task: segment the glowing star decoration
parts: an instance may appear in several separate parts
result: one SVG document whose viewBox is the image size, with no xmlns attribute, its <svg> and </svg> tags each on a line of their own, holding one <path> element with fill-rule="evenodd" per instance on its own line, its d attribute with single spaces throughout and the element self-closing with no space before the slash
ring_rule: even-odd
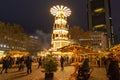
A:
<svg viewBox="0 0 120 80">
<path fill-rule="evenodd" d="M 57 5 L 58 6 L 53 6 L 50 10 L 50 11 L 53 16 L 60 17 L 67 17 L 71 15 L 71 10 L 69 8 L 65 7 L 62 5 L 61 6 Z"/>
</svg>

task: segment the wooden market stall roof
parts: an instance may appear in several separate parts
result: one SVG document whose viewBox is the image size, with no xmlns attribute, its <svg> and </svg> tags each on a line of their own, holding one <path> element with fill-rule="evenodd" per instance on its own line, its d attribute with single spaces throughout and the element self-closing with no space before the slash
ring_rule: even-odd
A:
<svg viewBox="0 0 120 80">
<path fill-rule="evenodd" d="M 65 52 L 73 52 L 75 49 L 79 52 L 91 52 L 92 51 L 91 48 L 90 48 L 87 46 L 82 46 L 73 44 L 71 45 L 65 46 L 61 48 L 58 49 L 58 51 Z"/>
<path fill-rule="evenodd" d="M 120 53 L 120 44 L 114 46 L 110 48 L 109 47 L 109 51 L 115 53 L 115 54 Z"/>
<path fill-rule="evenodd" d="M 17 54 L 22 55 L 24 56 L 29 54 L 29 52 L 22 51 L 12 50 L 11 52 L 10 50 L 8 54 L 12 56 L 15 55 L 19 55 Z"/>
</svg>

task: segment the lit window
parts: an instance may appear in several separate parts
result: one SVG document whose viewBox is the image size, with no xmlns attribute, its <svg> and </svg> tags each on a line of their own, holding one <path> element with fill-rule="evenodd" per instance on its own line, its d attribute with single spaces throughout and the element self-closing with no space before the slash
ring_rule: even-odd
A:
<svg viewBox="0 0 120 80">
<path fill-rule="evenodd" d="M 103 24 L 98 25 L 94 26 L 94 28 L 100 28 L 106 26 Z"/>
<path fill-rule="evenodd" d="M 4 49 L 6 46 L 6 44 L 4 44 Z"/>
<path fill-rule="evenodd" d="M 8 48 L 9 48 L 8 44 L 7 47 Z"/>
<path fill-rule="evenodd" d="M 14 49 L 14 46 L 12 46 L 12 49 Z"/>
<path fill-rule="evenodd" d="M 0 45 L 2 48 L 3 46 L 3 44 Z"/>
<path fill-rule="evenodd" d="M 104 12 L 104 8 L 98 8 L 93 11 L 96 13 L 100 13 Z"/>
</svg>

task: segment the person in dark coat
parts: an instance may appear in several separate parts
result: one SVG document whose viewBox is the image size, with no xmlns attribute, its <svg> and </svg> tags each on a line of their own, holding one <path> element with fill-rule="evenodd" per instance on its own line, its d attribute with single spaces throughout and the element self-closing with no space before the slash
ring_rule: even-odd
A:
<svg viewBox="0 0 120 80">
<path fill-rule="evenodd" d="M 62 55 L 60 59 L 61 66 L 61 70 L 64 70 L 64 57 Z"/>
<path fill-rule="evenodd" d="M 77 80 L 88 80 L 89 76 L 90 78 L 90 73 L 89 60 L 90 59 L 86 58 L 81 66 L 79 67 L 78 71 Z"/>
<path fill-rule="evenodd" d="M 28 55 L 27 58 L 25 62 L 26 63 L 27 71 L 28 74 L 32 72 L 32 63 L 33 61 Z"/>
<path fill-rule="evenodd" d="M 1 74 L 5 69 L 5 73 L 7 73 L 7 69 L 9 68 L 9 64 L 8 57 L 4 57 L 2 61 L 2 67 Z"/>
<path fill-rule="evenodd" d="M 24 70 L 24 57 L 21 57 L 19 60 L 19 71 Z"/>
<path fill-rule="evenodd" d="M 99 68 L 100 66 L 100 59 L 97 55 L 97 62 Z"/>
<path fill-rule="evenodd" d="M 114 57 L 110 62 L 108 69 L 107 75 L 108 75 L 109 80 L 120 80 L 119 74 L 120 76 L 119 69 L 118 62 Z"/>
<path fill-rule="evenodd" d="M 42 67 L 42 57 L 39 57 L 38 60 L 38 69 L 41 65 Z"/>
</svg>

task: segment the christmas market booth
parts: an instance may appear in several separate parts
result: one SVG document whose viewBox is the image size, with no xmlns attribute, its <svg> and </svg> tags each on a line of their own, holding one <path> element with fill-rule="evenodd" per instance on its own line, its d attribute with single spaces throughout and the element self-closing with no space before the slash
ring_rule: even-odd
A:
<svg viewBox="0 0 120 80">
<path fill-rule="evenodd" d="M 12 50 L 8 52 L 7 56 L 15 57 L 19 57 L 26 56 L 30 53 L 28 52 L 20 51 L 14 50 Z"/>
</svg>

